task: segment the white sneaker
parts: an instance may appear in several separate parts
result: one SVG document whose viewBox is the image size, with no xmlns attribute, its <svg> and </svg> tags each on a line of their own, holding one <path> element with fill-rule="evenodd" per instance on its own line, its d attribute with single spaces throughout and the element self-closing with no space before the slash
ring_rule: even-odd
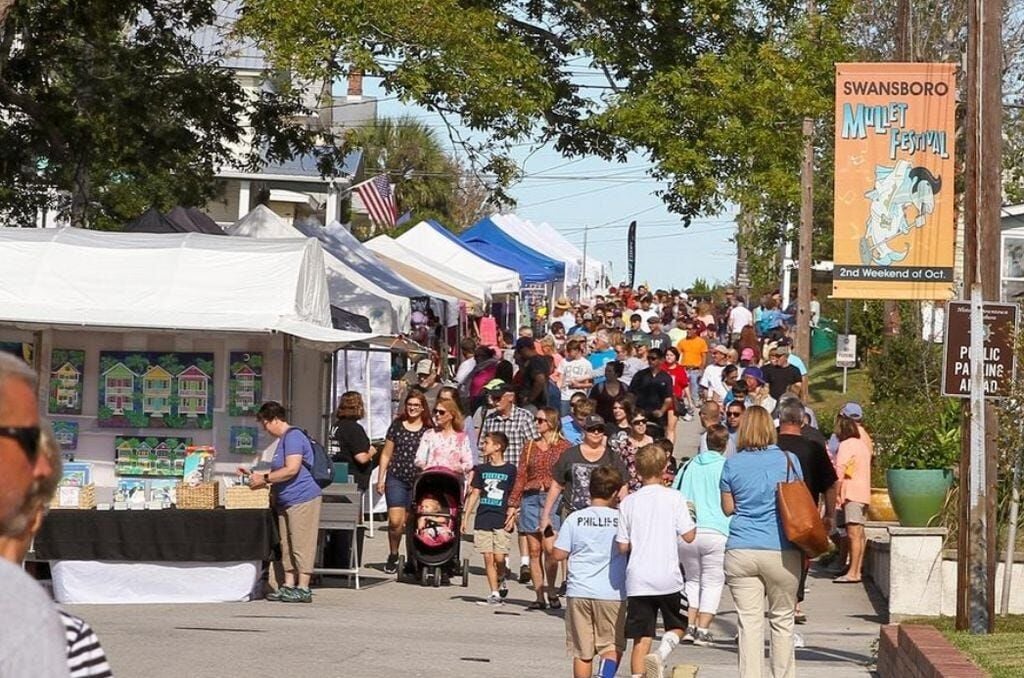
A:
<svg viewBox="0 0 1024 678">
<path fill-rule="evenodd" d="M 803 636 L 797 633 L 794 633 L 794 648 L 803 648 L 806 646 Z"/>
<path fill-rule="evenodd" d="M 708 647 L 714 645 L 714 639 L 709 631 L 698 631 L 693 643 L 697 646 Z"/>
<path fill-rule="evenodd" d="M 663 678 L 664 670 L 664 664 L 660 654 L 656 652 L 645 655 L 644 666 L 644 678 Z"/>
<path fill-rule="evenodd" d="M 495 607 L 502 606 L 503 602 L 502 598 L 498 595 L 491 594 L 484 600 L 476 602 L 478 605 L 490 607 Z"/>
<path fill-rule="evenodd" d="M 683 415 L 683 420 L 688 422 L 693 420 L 693 415 L 689 413 L 687 413 Z"/>
</svg>

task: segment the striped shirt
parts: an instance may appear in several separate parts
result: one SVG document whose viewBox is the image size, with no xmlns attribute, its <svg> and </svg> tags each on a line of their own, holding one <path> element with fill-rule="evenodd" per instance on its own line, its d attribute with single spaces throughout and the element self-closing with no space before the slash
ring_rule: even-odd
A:
<svg viewBox="0 0 1024 678">
<path fill-rule="evenodd" d="M 112 678 L 112 673 L 106 657 L 97 637 L 91 628 L 84 620 L 60 610 L 59 611 L 64 627 L 67 645 L 67 661 L 71 678 Z"/>
</svg>

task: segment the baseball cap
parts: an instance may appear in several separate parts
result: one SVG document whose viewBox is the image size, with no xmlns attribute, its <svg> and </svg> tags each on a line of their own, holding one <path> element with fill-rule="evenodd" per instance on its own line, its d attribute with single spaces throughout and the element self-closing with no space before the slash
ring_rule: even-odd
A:
<svg viewBox="0 0 1024 678">
<path fill-rule="evenodd" d="M 587 312 L 583 314 L 583 320 L 594 320 L 594 316 L 592 312 Z"/>
<path fill-rule="evenodd" d="M 741 360 L 752 360 L 756 354 L 752 348 L 748 347 L 742 350 L 740 356 Z"/>
<path fill-rule="evenodd" d="M 766 383 L 762 370 L 758 367 L 755 366 L 751 366 L 744 369 L 742 376 L 745 378 L 749 376 L 755 379 L 761 384 Z"/>
<path fill-rule="evenodd" d="M 659 316 L 653 316 L 648 319 L 648 324 L 654 323 L 661 324 L 662 320 Z"/>
<path fill-rule="evenodd" d="M 584 430 L 587 430 L 591 428 L 601 427 L 605 427 L 605 420 L 599 415 L 595 414 L 591 414 L 584 419 L 583 426 Z"/>
<path fill-rule="evenodd" d="M 698 333 L 702 333 L 706 330 L 706 326 L 704 322 L 700 320 L 693 320 L 692 325 L 693 329 Z"/>
<path fill-rule="evenodd" d="M 535 347 L 535 342 L 533 338 L 529 337 L 519 337 L 516 341 L 514 345 L 514 350 L 518 351 L 524 348 L 531 348 L 531 349 Z"/>
<path fill-rule="evenodd" d="M 849 402 L 844 405 L 840 411 L 841 415 L 850 419 L 857 420 L 861 420 L 863 416 L 863 411 L 861 406 L 855 402 Z"/>
<path fill-rule="evenodd" d="M 502 394 L 507 392 L 511 392 L 514 390 L 511 385 L 500 379 L 493 379 L 484 385 L 484 390 L 496 395 Z"/>
<path fill-rule="evenodd" d="M 433 367 L 433 363 L 428 357 L 419 361 L 416 365 L 416 374 L 420 375 L 431 374 Z"/>
<path fill-rule="evenodd" d="M 728 355 L 728 348 L 721 344 L 715 345 L 712 350 L 712 353 L 719 353 L 723 355 Z"/>
</svg>

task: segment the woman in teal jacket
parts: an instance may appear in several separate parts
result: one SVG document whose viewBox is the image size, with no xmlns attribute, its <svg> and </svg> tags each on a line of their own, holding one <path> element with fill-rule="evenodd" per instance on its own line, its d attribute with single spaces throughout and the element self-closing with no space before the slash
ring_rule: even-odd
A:
<svg viewBox="0 0 1024 678">
<path fill-rule="evenodd" d="M 716 423 L 707 429 L 707 451 L 700 453 L 679 472 L 674 485 L 686 498 L 697 523 L 697 538 L 691 543 L 680 542 L 679 555 L 685 576 L 685 594 L 689 603 L 687 633 L 682 640 L 690 640 L 698 645 L 709 645 L 714 642 L 710 632 L 710 625 L 717 611 L 725 581 L 724 565 L 725 547 L 729 531 L 730 518 L 723 513 L 721 502 L 720 482 L 725 461 L 724 453 L 729 440 L 728 428 Z"/>
</svg>

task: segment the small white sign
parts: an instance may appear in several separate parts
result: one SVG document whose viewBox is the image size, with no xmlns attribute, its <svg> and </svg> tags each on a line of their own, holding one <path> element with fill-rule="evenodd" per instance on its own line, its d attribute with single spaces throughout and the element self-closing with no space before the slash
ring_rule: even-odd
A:
<svg viewBox="0 0 1024 678">
<path fill-rule="evenodd" d="M 857 336 L 852 334 L 842 335 L 844 334 L 837 335 L 836 362 L 836 367 L 855 368 L 857 363 L 856 344 Z"/>
<path fill-rule="evenodd" d="M 63 508 L 78 508 L 81 488 L 76 486 L 60 486 L 58 489 L 58 505 Z"/>
</svg>

